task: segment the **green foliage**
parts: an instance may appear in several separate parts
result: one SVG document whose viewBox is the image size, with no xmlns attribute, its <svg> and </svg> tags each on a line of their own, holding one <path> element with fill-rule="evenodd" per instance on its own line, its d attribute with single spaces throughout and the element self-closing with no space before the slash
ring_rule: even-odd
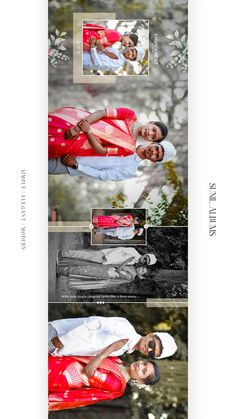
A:
<svg viewBox="0 0 236 419">
<path fill-rule="evenodd" d="M 175 47 L 174 48 L 170 54 L 172 58 L 170 62 L 167 64 L 167 68 L 172 69 L 176 67 L 180 67 L 182 71 L 186 72 L 188 68 L 188 54 L 187 39 L 187 35 L 185 34 L 181 36 L 178 30 L 177 30 L 172 34 L 167 35 L 167 38 L 171 40 L 172 41 L 168 44 L 173 47 Z"/>
<path fill-rule="evenodd" d="M 160 195 L 160 199 L 159 204 L 155 205 L 147 194 L 146 202 L 149 204 L 148 221 L 151 225 L 174 225 L 183 226 L 187 225 L 188 221 L 188 204 L 187 197 L 185 193 L 182 181 L 178 178 L 173 162 L 168 162 L 163 165 L 166 170 L 166 185 L 172 188 L 173 193 L 173 197 L 170 203 L 168 197 L 161 189 Z"/>
<path fill-rule="evenodd" d="M 54 67 L 56 67 L 58 60 L 67 61 L 69 60 L 69 57 L 61 52 L 66 50 L 66 48 L 63 44 L 64 41 L 65 43 L 65 37 L 67 33 L 68 32 L 61 32 L 57 29 L 55 29 L 54 33 L 50 33 L 48 40 L 48 59 L 50 64 Z"/>
<path fill-rule="evenodd" d="M 171 188 L 173 196 L 170 203 L 169 198 L 165 192 L 161 189 L 160 194 L 160 199 L 158 204 L 154 204 L 148 193 L 145 200 L 148 205 L 148 223 L 152 225 L 161 225 L 166 226 L 170 225 L 179 226 L 186 226 L 188 222 L 188 202 L 186 194 L 184 190 L 183 184 L 177 175 L 173 162 L 168 162 L 162 165 L 166 171 L 165 179 L 166 179 L 165 185 Z M 108 198 L 108 202 L 111 204 L 112 208 L 127 208 L 125 197 L 122 193 L 119 193 L 114 196 Z"/>
<path fill-rule="evenodd" d="M 49 204 L 50 208 L 56 207 L 58 211 L 58 218 L 64 220 L 68 219 L 72 219 L 78 205 L 77 197 L 75 195 L 72 190 L 70 190 L 67 186 L 63 184 L 61 185 L 55 182 L 54 183 L 54 179 L 51 179 L 51 183 L 49 183 Z M 51 219 L 51 213 L 49 216 L 49 222 Z"/>
<path fill-rule="evenodd" d="M 130 16 L 130 18 L 136 15 L 137 12 L 142 12 L 146 10 L 147 9 L 147 5 L 145 2 L 141 1 L 131 1 L 127 2 L 126 0 L 120 0 L 116 3 L 118 3 L 120 8 L 122 12 L 128 16 Z"/>
<path fill-rule="evenodd" d="M 110 197 L 108 197 L 107 201 L 111 204 L 112 208 L 127 208 L 127 205 L 125 203 L 125 198 L 124 194 L 120 193 L 119 193 L 114 196 Z"/>
</svg>

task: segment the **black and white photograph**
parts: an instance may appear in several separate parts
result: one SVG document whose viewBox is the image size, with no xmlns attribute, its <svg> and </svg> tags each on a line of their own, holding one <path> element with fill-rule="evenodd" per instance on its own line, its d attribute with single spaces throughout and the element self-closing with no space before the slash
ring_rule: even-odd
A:
<svg viewBox="0 0 236 419">
<path fill-rule="evenodd" d="M 113 244 L 122 245 L 120 244 L 129 245 L 145 245 L 147 238 L 146 209 L 123 209 L 118 208 L 114 209 L 91 209 L 91 220 L 93 227 L 91 235 L 91 244 L 100 245 L 98 244 L 108 245 Z"/>
<path fill-rule="evenodd" d="M 149 298 L 178 299 L 186 299 L 188 294 L 187 287 L 187 272 L 188 258 L 187 254 L 188 238 L 188 231 L 186 227 L 163 227 L 159 228 L 148 228 L 148 244 L 143 246 L 95 246 L 90 244 L 90 233 L 49 233 L 49 302 L 82 302 L 107 301 L 142 302 Z"/>
</svg>

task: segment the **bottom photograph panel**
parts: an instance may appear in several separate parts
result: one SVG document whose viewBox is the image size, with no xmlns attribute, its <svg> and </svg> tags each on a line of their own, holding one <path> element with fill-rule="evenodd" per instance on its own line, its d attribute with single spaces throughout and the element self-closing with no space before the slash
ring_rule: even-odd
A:
<svg viewBox="0 0 236 419">
<path fill-rule="evenodd" d="M 130 418 L 139 419 L 187 419 L 187 396 L 188 392 L 187 379 L 187 324 L 188 316 L 186 307 L 179 307 L 168 305 L 167 307 L 149 306 L 143 303 L 106 303 L 102 304 L 88 303 L 49 303 L 48 341 L 49 361 L 49 418 L 65 419 L 74 418 L 93 419 L 97 418 L 110 419 Z"/>
</svg>

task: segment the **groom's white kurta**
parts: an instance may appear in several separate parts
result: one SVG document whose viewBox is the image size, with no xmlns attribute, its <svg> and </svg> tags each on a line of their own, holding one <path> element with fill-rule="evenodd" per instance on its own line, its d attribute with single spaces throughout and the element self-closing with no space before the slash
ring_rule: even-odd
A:
<svg viewBox="0 0 236 419">
<path fill-rule="evenodd" d="M 135 248 L 131 247 L 118 247 L 114 248 L 102 249 L 102 251 L 105 255 L 107 260 L 103 263 L 104 265 L 109 264 L 121 264 L 125 262 L 129 258 L 133 257 L 133 260 L 128 263 L 128 265 L 132 265 L 138 262 L 141 257 L 141 255 Z"/>
<path fill-rule="evenodd" d="M 118 351 L 112 353 L 111 356 L 119 356 L 126 352 L 130 353 L 133 352 L 135 346 L 142 336 L 137 334 L 134 328 L 127 319 L 119 317 L 108 317 L 92 316 L 85 318 L 77 318 L 56 320 L 49 323 L 56 331 L 57 335 L 64 346 L 56 355 L 70 356 L 68 355 L 94 356 L 96 355 L 116 341 L 122 339 L 129 339 L 127 343 Z M 48 338 L 51 339 L 52 335 Z"/>
<path fill-rule="evenodd" d="M 69 258 L 75 261 L 83 260 L 90 261 L 107 265 L 111 264 L 115 265 L 119 265 L 125 262 L 131 258 L 133 259 L 126 264 L 133 265 L 139 261 L 141 257 L 141 255 L 135 248 L 131 247 L 114 247 L 112 248 L 104 248 L 100 250 L 94 250 L 90 248 L 86 249 L 74 250 L 62 250 L 61 253 L 62 258 Z M 105 254 L 106 261 L 103 259 Z M 68 265 L 70 264 L 68 261 Z"/>
<path fill-rule="evenodd" d="M 107 228 L 101 229 L 103 230 L 103 234 L 106 235 L 113 237 L 117 237 L 118 239 L 125 240 L 131 240 L 135 235 L 135 229 L 134 225 L 130 225 L 132 226 L 123 227 Z M 97 230 L 100 231 L 100 229 Z"/>
</svg>

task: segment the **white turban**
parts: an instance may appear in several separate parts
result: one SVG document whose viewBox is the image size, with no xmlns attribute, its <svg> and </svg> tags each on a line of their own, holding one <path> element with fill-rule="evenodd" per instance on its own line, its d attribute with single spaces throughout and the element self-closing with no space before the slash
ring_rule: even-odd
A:
<svg viewBox="0 0 236 419">
<path fill-rule="evenodd" d="M 156 263 L 157 259 L 155 255 L 153 254 L 148 254 L 150 253 L 146 254 L 146 256 L 149 256 L 150 262 L 149 261 L 148 265 L 152 265 Z"/>
<path fill-rule="evenodd" d="M 152 334 L 156 335 L 160 340 L 163 348 L 161 355 L 158 357 L 156 356 L 157 359 L 166 358 L 171 356 L 176 352 L 177 348 L 177 347 L 176 343 L 174 339 L 169 333 L 165 332 L 156 332 Z"/>
<path fill-rule="evenodd" d="M 142 47 L 135 47 L 135 49 L 137 53 L 136 59 L 133 61 L 142 61 L 144 59 L 145 53 L 145 49 Z"/>
<path fill-rule="evenodd" d="M 176 155 L 176 149 L 173 145 L 173 144 L 166 140 L 164 140 L 159 144 L 163 147 L 164 151 L 164 155 L 163 160 L 158 163 L 164 163 L 173 160 Z"/>
<path fill-rule="evenodd" d="M 141 236 L 143 233 L 144 229 L 142 228 L 140 228 L 139 231 L 139 233 L 137 233 L 137 236 Z"/>
</svg>

